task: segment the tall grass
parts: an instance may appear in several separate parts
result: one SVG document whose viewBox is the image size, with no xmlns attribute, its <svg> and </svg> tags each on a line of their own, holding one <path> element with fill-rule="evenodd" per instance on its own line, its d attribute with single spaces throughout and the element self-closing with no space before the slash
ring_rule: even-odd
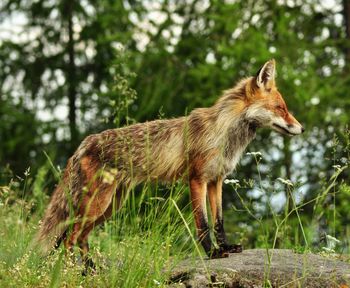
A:
<svg viewBox="0 0 350 288">
<path fill-rule="evenodd" d="M 280 248 L 292 249 L 298 253 L 320 253 L 327 256 L 335 255 L 336 253 L 347 256 L 344 258 L 350 260 L 350 246 L 348 240 L 349 227 L 346 220 L 342 222 L 342 215 L 347 216 L 348 205 L 350 197 L 350 186 L 341 179 L 342 173 L 349 171 L 349 158 L 343 166 L 335 165 L 334 173 L 326 183 L 321 191 L 313 199 L 297 202 L 295 196 L 298 191 L 298 183 L 294 183 L 289 179 L 279 178 L 275 180 L 281 182 L 284 186 L 287 198 L 283 209 L 279 211 L 271 205 L 271 198 L 275 192 L 269 191 L 263 187 L 259 167 L 261 160 L 261 152 L 252 152 L 247 154 L 254 156 L 259 182 L 255 184 L 248 180 L 240 181 L 233 179 L 227 181 L 226 183 L 230 184 L 240 202 L 241 209 L 233 207 L 235 213 L 242 213 L 246 214 L 246 221 L 251 223 L 251 229 L 244 230 L 239 233 L 243 242 L 250 238 L 255 238 L 255 242 L 250 242 L 247 246 L 256 248 L 260 247 L 266 249 L 266 258 L 264 278 L 265 280 L 264 287 L 273 287 L 269 280 L 271 271 L 271 266 L 273 255 L 273 249 Z M 269 196 L 263 213 L 259 212 L 251 201 L 242 195 L 242 190 L 250 189 L 253 188 L 258 189 L 263 194 Z M 313 212 L 311 215 L 302 213 L 305 207 L 312 207 Z M 318 231 L 322 221 L 328 224 L 324 231 Z M 226 217 L 235 216 L 229 210 Z M 340 201 L 336 198 L 347 199 L 347 202 Z M 329 211 L 325 211 L 325 207 L 330 207 Z M 335 237 L 342 238 L 339 240 Z"/>
<path fill-rule="evenodd" d="M 205 269 L 207 264 L 202 250 L 196 241 L 187 184 L 175 182 L 169 187 L 147 184 L 133 190 L 120 210 L 112 215 L 112 219 L 94 230 L 90 238 L 91 255 L 97 265 L 97 272 L 82 277 L 83 266 L 76 250 L 75 258 L 66 257 L 63 246 L 49 256 L 44 257 L 31 248 L 31 242 L 48 201 L 45 191 L 46 184 L 45 180 L 49 173 L 58 174 L 49 160 L 35 175 L 30 175 L 30 170 L 26 171 L 24 176 L 12 179 L 8 185 L 0 187 L 0 287 L 134 287 L 159 287 L 166 286 L 171 271 L 182 259 L 190 257 L 200 259 Z M 229 240 L 239 240 L 247 248 L 265 248 L 267 257 L 265 276 L 265 285 L 269 287 L 270 264 L 273 256 L 270 249 L 281 248 L 294 249 L 297 253 L 312 252 L 331 254 L 335 252 L 348 255 L 350 252 L 349 243 L 350 227 L 343 221 L 347 218 L 350 195 L 350 186 L 341 180 L 343 173 L 347 173 L 349 160 L 342 166 L 335 165 L 333 174 L 314 198 L 303 201 L 295 201 L 299 186 L 288 179 L 275 179 L 283 185 L 287 198 L 283 210 L 278 210 L 270 203 L 274 193 L 263 187 L 259 169 L 260 161 L 259 154 L 249 153 L 254 156 L 259 177 L 258 183 L 254 184 L 250 180 L 231 181 L 231 190 L 240 202 L 240 207 L 225 211 L 226 226 Z M 267 196 L 266 206 L 261 213 L 242 191 L 254 188 L 259 190 Z M 324 237 L 319 237 L 321 223 L 327 223 L 329 229 L 324 232 Z M 312 207 L 312 213 L 304 213 L 304 209 Z"/>
<path fill-rule="evenodd" d="M 17 287 L 25 285 L 31 287 L 79 287 L 161 287 L 165 285 L 173 268 L 184 258 L 200 256 L 204 267 L 206 266 L 201 249 L 196 243 L 193 229 L 190 205 L 178 205 L 177 203 L 189 203 L 187 187 L 183 184 L 175 183 L 168 189 L 156 186 L 145 185 L 132 191 L 124 206 L 111 219 L 95 230 L 90 238 L 91 246 L 91 254 L 98 268 L 96 273 L 83 277 L 81 261 L 65 256 L 64 247 L 49 256 L 43 257 L 30 249 L 30 244 L 37 228 L 43 206 L 35 196 L 28 199 L 18 196 L 18 190 L 21 196 L 27 194 L 23 189 L 27 189 L 27 184 L 32 183 L 31 187 L 36 187 L 42 182 L 38 177 L 47 173 L 41 172 L 32 179 L 30 175 L 12 182 L 7 186 L 1 187 L 0 232 L 0 287 Z M 257 227 L 258 240 L 252 246 L 265 248 L 268 256 L 266 266 L 266 286 L 269 286 L 269 263 L 271 259 L 270 249 L 278 248 L 292 248 L 300 252 L 320 249 L 327 244 L 313 244 L 315 239 L 314 222 L 319 218 L 317 213 L 311 221 L 302 215 L 303 206 L 313 204 L 316 212 L 329 193 L 333 193 L 336 180 L 346 167 L 337 169 L 324 190 L 315 198 L 307 202 L 296 203 L 292 184 L 286 184 L 292 203 L 291 210 L 277 212 L 270 206 L 269 216 L 257 216 L 253 206 L 240 194 L 241 187 L 234 183 L 233 188 L 243 207 L 240 213 L 246 213 L 251 225 Z M 349 186 L 343 184 L 339 187 L 344 191 L 350 191 Z M 342 251 L 349 254 L 349 247 L 342 245 Z M 333 218 L 333 212 L 329 217 Z"/>
<path fill-rule="evenodd" d="M 148 287 L 162 286 L 166 282 L 173 267 L 182 259 L 196 253 L 194 242 L 185 226 L 192 227 L 192 216 L 188 205 L 181 209 L 173 203 L 185 201 L 189 203 L 187 199 L 188 194 L 184 185 L 176 183 L 164 192 L 162 188 L 146 186 L 131 192 L 130 196 L 119 212 L 114 214 L 111 220 L 106 222 L 100 227 L 96 228 L 90 238 L 91 254 L 98 267 L 96 273 L 83 278 L 82 273 L 83 267 L 79 259 L 66 257 L 63 247 L 46 257 L 41 256 L 34 250 L 30 250 L 32 240 L 38 225 L 38 221 L 43 213 L 41 203 L 37 203 L 34 197 L 30 199 L 16 198 L 16 188 L 21 183 L 1 187 L 1 197 L 0 222 L 3 226 L 0 230 L 0 287 L 36 286 L 41 287 L 77 287 L 81 285 L 85 287 Z M 34 207 L 41 208 L 32 213 Z"/>
</svg>

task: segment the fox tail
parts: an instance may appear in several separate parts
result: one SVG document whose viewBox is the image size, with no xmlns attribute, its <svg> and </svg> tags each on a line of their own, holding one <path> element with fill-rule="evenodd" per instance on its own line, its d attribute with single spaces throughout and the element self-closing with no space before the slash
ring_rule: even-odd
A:
<svg viewBox="0 0 350 288">
<path fill-rule="evenodd" d="M 53 248 L 58 248 L 60 244 L 66 236 L 67 231 L 68 227 L 69 211 L 69 207 L 67 199 L 65 196 L 64 189 L 60 184 L 54 192 L 49 205 L 41 222 L 39 230 L 36 235 L 32 244 L 38 248 L 43 254 L 47 254 Z"/>
</svg>

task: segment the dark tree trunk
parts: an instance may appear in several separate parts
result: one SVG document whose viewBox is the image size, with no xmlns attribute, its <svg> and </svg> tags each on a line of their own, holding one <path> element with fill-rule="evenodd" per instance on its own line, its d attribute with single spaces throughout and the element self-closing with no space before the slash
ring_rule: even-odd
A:
<svg viewBox="0 0 350 288">
<path fill-rule="evenodd" d="M 68 31 L 68 35 L 67 52 L 69 57 L 66 74 L 67 76 L 68 93 L 69 105 L 69 117 L 70 139 L 70 152 L 74 151 L 76 147 L 78 139 L 78 132 L 76 122 L 76 74 L 75 55 L 73 33 L 73 10 L 74 0 L 68 0 L 66 3 L 65 8 L 67 20 Z"/>
</svg>

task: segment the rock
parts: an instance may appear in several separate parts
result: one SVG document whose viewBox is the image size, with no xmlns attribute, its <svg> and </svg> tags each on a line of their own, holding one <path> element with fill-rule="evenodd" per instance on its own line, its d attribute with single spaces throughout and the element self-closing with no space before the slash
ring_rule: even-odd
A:
<svg viewBox="0 0 350 288">
<path fill-rule="evenodd" d="M 246 250 L 241 253 L 231 254 L 228 258 L 196 260 L 186 260 L 177 265 L 171 274 L 169 282 L 169 287 L 225 287 L 240 288 L 263 287 L 328 287 L 350 288 L 350 264 L 346 262 L 332 258 L 310 253 L 299 254 L 287 249 L 277 249 L 268 251 L 264 249 L 254 249 L 252 250 Z"/>
</svg>

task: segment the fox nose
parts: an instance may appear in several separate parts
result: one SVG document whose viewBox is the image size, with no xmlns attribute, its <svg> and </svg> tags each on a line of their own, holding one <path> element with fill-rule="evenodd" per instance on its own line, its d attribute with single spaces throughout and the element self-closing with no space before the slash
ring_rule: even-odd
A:
<svg viewBox="0 0 350 288">
<path fill-rule="evenodd" d="M 301 133 L 304 133 L 305 129 L 304 127 L 301 127 Z"/>
</svg>

